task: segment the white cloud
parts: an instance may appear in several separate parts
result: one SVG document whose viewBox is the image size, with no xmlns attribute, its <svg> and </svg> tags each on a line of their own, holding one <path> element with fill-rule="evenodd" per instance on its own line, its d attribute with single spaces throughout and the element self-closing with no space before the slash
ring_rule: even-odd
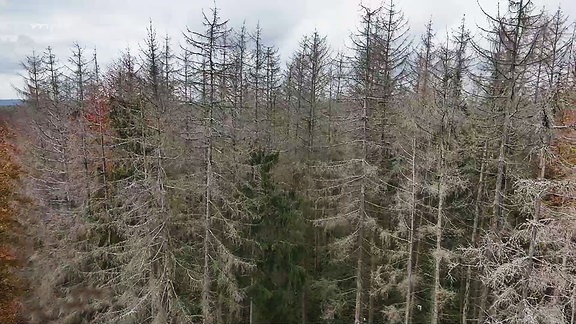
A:
<svg viewBox="0 0 576 324">
<path fill-rule="evenodd" d="M 3 58 L 12 64 L 11 70 L 7 69 L 10 64 L 0 64 L 0 97 L 15 97 L 15 91 L 6 85 L 15 80 L 14 63 L 20 61 L 33 50 L 40 52 L 50 45 L 63 63 L 70 52 L 71 45 L 76 41 L 88 49 L 97 48 L 100 62 L 105 65 L 126 48 L 137 49 L 144 39 L 149 19 L 153 20 L 159 36 L 169 35 L 173 41 L 179 41 L 186 26 L 194 30 L 201 28 L 201 10 L 211 8 L 214 0 L 127 0 L 123 1 L 111 0 L 38 0 L 18 1 L 0 0 L 0 50 Z M 316 30 L 327 36 L 329 42 L 336 50 L 341 49 L 358 22 L 358 0 L 217 0 L 217 4 L 224 19 L 229 19 L 232 26 L 240 26 L 244 20 L 249 29 L 253 29 L 259 21 L 263 29 L 265 40 L 280 48 L 280 52 L 285 58 L 296 48 L 301 37 Z M 410 23 L 412 33 L 417 34 L 422 31 L 427 21 L 432 17 L 438 36 L 459 24 L 464 13 L 470 26 L 486 23 L 475 0 L 396 0 L 396 4 L 405 14 Z M 576 14 L 576 0 L 534 0 L 537 7 L 545 5 L 551 10 L 555 10 L 559 4 L 563 4 L 564 12 L 574 18 Z M 477 0 L 490 13 L 496 12 L 498 0 Z M 382 0 L 362 0 L 363 5 L 374 6 Z"/>
<path fill-rule="evenodd" d="M 23 86 L 22 77 L 17 73 L 4 74 L 0 73 L 0 98 L 4 98 L 13 99 L 19 98 L 16 89 L 19 89 Z"/>
</svg>

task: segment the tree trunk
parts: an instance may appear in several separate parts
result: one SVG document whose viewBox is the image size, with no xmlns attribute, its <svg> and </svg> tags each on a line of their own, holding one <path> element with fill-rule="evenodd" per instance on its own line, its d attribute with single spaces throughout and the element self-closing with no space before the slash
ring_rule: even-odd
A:
<svg viewBox="0 0 576 324">
<path fill-rule="evenodd" d="M 571 315 L 570 324 L 575 324 L 576 322 L 576 289 L 573 289 L 572 295 L 571 298 Z"/>
<path fill-rule="evenodd" d="M 508 142 L 508 137 L 510 118 L 510 113 L 507 105 L 512 103 L 512 98 L 510 102 L 505 105 L 504 118 L 499 151 L 497 169 L 497 174 L 493 201 L 492 206 L 492 213 L 491 228 L 494 235 L 498 235 L 504 223 L 504 216 L 502 210 L 502 206 L 504 195 L 505 186 L 504 185 L 506 174 L 506 153 Z M 479 319 L 478 323 L 483 323 L 486 313 L 486 308 L 488 303 L 489 289 L 486 285 L 483 284 L 478 319 Z"/>
<path fill-rule="evenodd" d="M 370 241 L 370 248 L 371 252 L 370 257 L 370 274 L 368 292 L 368 324 L 373 324 L 374 318 L 374 287 L 375 283 L 374 281 L 374 277 L 376 270 L 376 261 L 374 251 L 374 236 L 375 235 L 371 234 Z"/>
<path fill-rule="evenodd" d="M 524 303 L 527 303 L 528 292 L 529 288 L 529 281 L 532 273 L 534 261 L 535 250 L 537 242 L 536 241 L 537 229 L 536 225 L 539 221 L 541 212 L 542 198 L 542 194 L 539 192 L 535 199 L 535 204 L 534 208 L 533 223 L 530 227 L 530 242 L 528 254 L 528 263 L 527 268 L 525 272 L 525 282 L 522 291 L 522 298 Z M 545 175 L 545 147 L 542 147 L 540 151 L 539 162 L 539 173 L 537 179 L 539 180 L 543 180 Z"/>
<path fill-rule="evenodd" d="M 440 145 L 440 157 L 439 168 L 440 170 L 438 186 L 438 192 L 439 198 L 437 208 L 436 238 L 435 260 L 434 273 L 433 302 L 433 309 L 432 313 L 431 324 L 435 324 L 439 323 L 440 317 L 441 299 L 440 301 L 441 293 L 440 270 L 442 255 L 442 248 L 441 244 L 442 240 L 442 223 L 443 219 L 444 187 L 444 144 L 442 139 Z"/>
<path fill-rule="evenodd" d="M 211 243 L 210 237 L 211 233 L 210 225 L 211 219 L 211 210 L 210 206 L 212 202 L 211 200 L 212 186 L 212 133 L 213 103 L 214 101 L 212 96 L 208 114 L 208 119 L 206 151 L 205 170 L 206 174 L 205 191 L 205 201 L 204 230 L 203 246 L 204 256 L 202 287 L 202 304 L 203 324 L 210 324 L 213 322 L 212 318 L 210 302 L 210 289 L 211 285 L 210 264 L 210 255 L 209 246 Z M 213 94 L 214 90 L 210 93 Z"/>
<path fill-rule="evenodd" d="M 478 239 L 478 234 L 481 215 L 481 203 L 483 191 L 484 183 L 484 176 L 485 166 L 487 151 L 487 141 L 485 141 L 484 146 L 482 157 L 479 179 L 476 196 L 475 207 L 475 211 L 474 215 L 472 236 L 471 238 L 472 246 L 475 247 L 477 243 Z M 472 266 L 468 264 L 466 271 L 466 275 L 465 288 L 462 312 L 462 324 L 466 324 L 468 320 L 467 318 L 469 305 L 470 301 L 470 294 L 472 279 Z"/>
<path fill-rule="evenodd" d="M 412 170 L 411 189 L 410 223 L 409 234 L 409 246 L 407 266 L 407 282 L 406 305 L 404 324 L 410 324 L 411 320 L 412 301 L 413 289 L 413 265 L 414 251 L 415 229 L 416 217 L 415 213 L 416 207 L 416 172 L 415 168 L 416 146 L 416 138 L 414 136 L 412 146 L 412 157 L 411 166 Z"/>
<path fill-rule="evenodd" d="M 360 202 L 358 226 L 357 249 L 356 287 L 355 310 L 355 319 L 354 324 L 360 324 L 362 317 L 362 306 L 363 284 L 362 278 L 363 272 L 363 251 L 365 212 L 366 183 L 364 179 L 362 179 L 360 198 Z M 367 116 L 368 107 L 367 106 L 367 98 L 363 98 L 363 117 L 362 132 L 363 130 L 362 139 L 362 163 L 363 175 L 366 175 L 367 142 L 368 137 Z"/>
<path fill-rule="evenodd" d="M 362 245 L 363 237 L 362 239 L 363 233 L 363 225 L 360 226 L 358 237 L 357 267 L 356 272 L 356 288 L 355 307 L 355 311 L 354 324 L 361 324 L 362 308 L 362 303 L 363 285 L 362 281 L 363 265 L 363 255 L 362 251 L 363 249 Z M 364 191 L 364 188 L 361 189 Z"/>
</svg>

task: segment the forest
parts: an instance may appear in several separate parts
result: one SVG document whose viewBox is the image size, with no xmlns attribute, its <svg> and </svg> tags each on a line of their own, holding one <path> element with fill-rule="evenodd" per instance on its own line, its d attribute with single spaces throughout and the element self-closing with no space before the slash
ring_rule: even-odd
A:
<svg viewBox="0 0 576 324">
<path fill-rule="evenodd" d="M 549 12 L 527 0 L 504 0 L 499 8 L 474 7 L 484 13 L 486 24 L 471 30 L 463 17 L 461 26 L 447 32 L 436 29 L 432 19 L 421 35 L 414 35 L 398 1 L 386 0 L 380 7 L 358 6 L 357 29 L 351 32 L 347 51 L 334 51 L 323 34 L 303 35 L 295 53 L 282 59 L 276 46 L 265 42 L 266 26 L 233 25 L 214 8 L 199 13 L 204 29 L 183 28 L 182 42 L 158 33 L 153 23 L 143 27 L 147 35 L 138 49 L 119 51 L 116 61 L 104 67 L 99 64 L 97 52 L 74 43 L 69 57 L 57 57 L 50 47 L 23 58 L 25 86 L 20 91 L 23 105 L 9 112 L 0 110 L 0 324 L 152 323 L 252 324 L 503 323 L 576 323 L 576 62 L 575 23 L 560 8 Z"/>
</svg>

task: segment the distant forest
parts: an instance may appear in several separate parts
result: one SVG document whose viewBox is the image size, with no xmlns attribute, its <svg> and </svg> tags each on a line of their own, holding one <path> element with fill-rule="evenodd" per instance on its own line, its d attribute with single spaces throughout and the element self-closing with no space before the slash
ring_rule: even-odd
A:
<svg viewBox="0 0 576 324">
<path fill-rule="evenodd" d="M 21 104 L 21 101 L 16 99 L 0 99 L 0 107 L 13 107 L 17 106 Z"/>
<path fill-rule="evenodd" d="M 437 33 L 431 20 L 422 35 L 413 37 L 399 3 L 388 0 L 380 7 L 359 6 L 357 29 L 351 32 L 350 49 L 341 53 L 332 50 L 325 37 L 316 32 L 303 36 L 295 53 L 281 60 L 274 44 L 265 44 L 266 26 L 231 28 L 216 8 L 201 12 L 202 30 L 185 29 L 181 44 L 159 33 L 151 22 L 139 50 L 121 52 L 110 67 L 99 66 L 97 53 L 75 44 L 69 57 L 56 57 L 50 47 L 23 59 L 25 85 L 21 90 L 22 106 L 5 114 L 0 129 L 0 324 L 154 323 L 250 324 L 503 323 L 576 323 L 576 47 L 573 21 L 560 9 L 550 12 L 537 7 L 529 0 L 503 1 L 501 8 L 476 8 L 485 14 L 486 26 L 469 30 L 465 21 L 453 31 Z"/>
</svg>

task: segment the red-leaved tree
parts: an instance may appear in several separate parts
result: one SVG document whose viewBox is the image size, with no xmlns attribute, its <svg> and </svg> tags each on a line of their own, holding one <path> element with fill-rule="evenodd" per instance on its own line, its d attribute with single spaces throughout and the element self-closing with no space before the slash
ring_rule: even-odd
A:
<svg viewBox="0 0 576 324">
<path fill-rule="evenodd" d="M 0 119 L 0 323 L 9 324 L 16 323 L 17 318 L 20 308 L 19 298 L 22 294 L 23 290 L 23 285 L 16 272 L 19 265 L 19 259 L 16 253 L 14 244 L 18 229 L 18 225 L 17 216 L 19 211 L 18 207 L 22 201 L 18 191 L 17 186 L 21 176 L 21 168 L 15 163 L 14 156 L 15 149 L 10 143 L 11 134 L 4 122 Z"/>
</svg>

